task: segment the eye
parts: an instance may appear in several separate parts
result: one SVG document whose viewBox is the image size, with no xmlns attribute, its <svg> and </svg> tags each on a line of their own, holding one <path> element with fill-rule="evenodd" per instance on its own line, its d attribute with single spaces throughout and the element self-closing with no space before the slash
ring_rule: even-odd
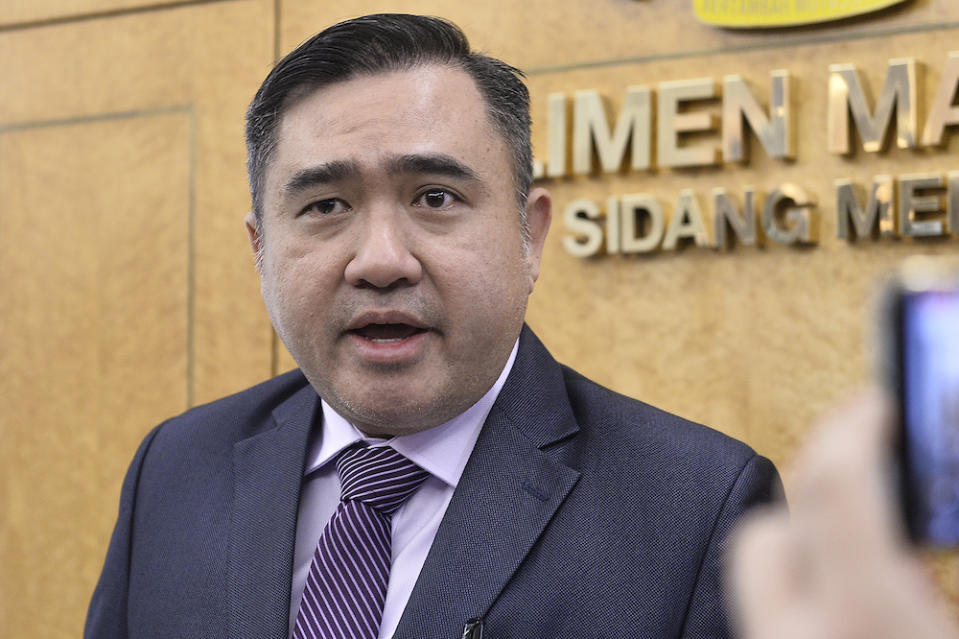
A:
<svg viewBox="0 0 959 639">
<path fill-rule="evenodd" d="M 448 190 L 437 188 L 431 188 L 421 193 L 414 202 L 413 205 L 435 210 L 443 210 L 448 208 L 460 199 Z"/>
<path fill-rule="evenodd" d="M 334 214 L 342 213 L 350 210 L 349 205 L 344 201 L 338 198 L 331 198 L 317 201 L 310 204 L 304 208 L 301 214 L 305 214 L 323 216 Z"/>
</svg>

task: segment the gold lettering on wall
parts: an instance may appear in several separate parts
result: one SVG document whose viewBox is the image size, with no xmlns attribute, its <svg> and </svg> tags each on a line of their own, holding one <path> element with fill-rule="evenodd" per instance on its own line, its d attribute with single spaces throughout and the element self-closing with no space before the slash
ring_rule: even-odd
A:
<svg viewBox="0 0 959 639">
<path fill-rule="evenodd" d="M 571 150 L 573 175 L 582 176 L 642 171 L 647 173 L 724 165 L 730 169 L 750 163 L 749 128 L 767 157 L 787 164 L 795 160 L 798 123 L 793 116 L 792 100 L 798 80 L 786 68 L 769 71 L 768 108 L 742 75 L 660 82 L 654 87 L 628 85 L 618 111 L 596 90 L 575 91 L 572 103 L 565 93 L 551 93 L 547 99 L 548 162 L 535 164 L 536 178 L 567 177 Z M 814 191 L 787 181 L 774 187 L 763 198 L 752 185 L 741 189 L 742 208 L 724 187 L 713 188 L 710 197 L 712 219 L 703 212 L 697 194 L 689 188 L 680 189 L 670 216 L 653 193 L 608 196 L 603 205 L 588 199 L 578 198 L 565 207 L 564 222 L 573 235 L 563 239 L 571 255 L 648 253 L 655 250 L 674 251 L 688 245 L 726 249 L 736 246 L 759 246 L 766 239 L 781 245 L 812 245 L 818 242 L 820 212 Z M 959 51 L 949 54 L 920 138 L 920 65 L 911 57 L 888 59 L 877 100 L 871 100 L 870 76 L 851 63 L 828 64 L 826 100 L 826 153 L 846 155 L 883 153 L 894 136 L 896 149 L 910 150 L 943 145 L 949 127 L 959 126 L 959 106 L 952 104 L 959 85 Z M 875 175 L 871 184 L 861 186 L 842 176 L 832 181 L 837 237 L 846 240 L 959 235 L 959 170 L 946 174 Z M 572 104 L 571 136 L 567 112 Z"/>
<path fill-rule="evenodd" d="M 787 70 L 777 70 L 772 72 L 771 96 L 768 116 L 764 113 L 742 77 L 738 75 L 726 75 L 723 80 L 722 148 L 724 162 L 740 162 L 746 160 L 746 141 L 742 124 L 744 119 L 748 122 L 769 157 L 781 159 L 796 157 L 790 105 L 790 94 L 791 76 Z"/>
<path fill-rule="evenodd" d="M 867 152 L 877 152 L 883 149 L 893 110 L 897 113 L 896 143 L 899 148 L 915 148 L 917 136 L 917 116 L 914 104 L 917 95 L 915 63 L 912 59 L 890 59 L 886 79 L 874 111 L 870 109 L 863 87 L 859 71 L 853 64 L 830 64 L 828 129 L 829 153 L 850 154 L 850 135 L 849 120 L 851 115 L 862 143 L 863 150 Z"/>
<path fill-rule="evenodd" d="M 837 236 L 842 239 L 865 238 L 873 237 L 878 227 L 879 236 L 886 237 L 893 236 L 895 232 L 894 219 L 894 181 L 891 175 L 876 175 L 873 180 L 865 207 L 861 205 L 857 193 L 860 189 L 848 179 L 835 180 L 837 224 Z M 851 234 L 850 220 L 855 233 Z"/>
</svg>

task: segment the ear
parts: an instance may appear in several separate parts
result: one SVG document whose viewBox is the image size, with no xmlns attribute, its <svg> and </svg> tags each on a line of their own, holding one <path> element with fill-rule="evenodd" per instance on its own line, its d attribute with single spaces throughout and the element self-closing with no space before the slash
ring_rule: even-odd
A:
<svg viewBox="0 0 959 639">
<path fill-rule="evenodd" d="M 245 217 L 244 221 L 252 251 L 258 268 L 260 267 L 260 262 L 262 255 L 263 244 L 262 243 L 263 239 L 260 227 L 260 222 L 253 211 L 249 211 Z"/>
<path fill-rule="evenodd" d="M 533 286 L 539 275 L 541 257 L 545 241 L 550 225 L 552 213 L 552 202 L 550 194 L 545 188 L 538 187 L 531 190 L 527 199 L 526 207 L 526 216 L 529 234 L 529 246 L 527 258 L 530 277 L 530 292 Z"/>
</svg>

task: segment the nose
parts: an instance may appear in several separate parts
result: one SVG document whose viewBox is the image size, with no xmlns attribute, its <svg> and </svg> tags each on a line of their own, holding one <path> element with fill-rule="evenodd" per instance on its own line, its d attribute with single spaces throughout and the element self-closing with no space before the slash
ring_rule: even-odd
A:
<svg viewBox="0 0 959 639">
<path fill-rule="evenodd" d="M 410 234 L 396 214 L 390 211 L 382 214 L 369 216 L 359 228 L 355 252 L 345 269 L 345 279 L 351 285 L 361 287 L 389 288 L 398 285 L 410 285 L 419 282 L 423 272 L 423 266 L 410 249 Z"/>
</svg>

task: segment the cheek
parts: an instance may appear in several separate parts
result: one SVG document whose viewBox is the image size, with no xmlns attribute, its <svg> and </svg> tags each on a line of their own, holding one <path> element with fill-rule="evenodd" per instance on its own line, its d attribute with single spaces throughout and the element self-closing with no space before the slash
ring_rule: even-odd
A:
<svg viewBox="0 0 959 639">
<path fill-rule="evenodd" d="M 482 253 L 473 253 L 472 259 L 459 260 L 457 269 L 447 269 L 441 276 L 448 298 L 458 300 L 454 302 L 481 331 L 484 323 L 491 328 L 495 325 L 514 322 L 516 314 L 522 314 L 530 291 L 528 265 L 520 250 L 503 251 L 504 244 L 499 245 Z"/>
<path fill-rule="evenodd" d="M 337 278 L 331 264 L 316 258 L 317 253 L 304 254 L 292 256 L 286 255 L 266 259 L 264 263 L 264 274 L 262 278 L 262 293 L 274 322 L 278 320 L 284 324 L 298 324 L 307 322 L 315 326 L 315 322 L 320 316 L 322 310 L 330 308 L 335 291 Z"/>
<path fill-rule="evenodd" d="M 285 289 L 294 289 L 301 286 L 309 286 L 315 283 L 332 281 L 342 276 L 343 269 L 337 263 L 338 256 L 335 245 L 300 239 L 296 241 L 289 241 L 269 246 L 265 254 L 265 265 L 269 270 L 275 283 Z"/>
</svg>

